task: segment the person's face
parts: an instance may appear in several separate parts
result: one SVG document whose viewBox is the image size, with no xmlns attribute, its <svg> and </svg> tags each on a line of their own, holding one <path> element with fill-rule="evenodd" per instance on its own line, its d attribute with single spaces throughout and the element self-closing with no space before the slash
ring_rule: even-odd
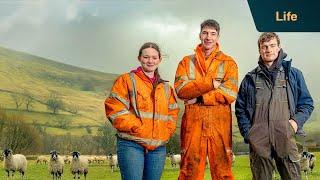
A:
<svg viewBox="0 0 320 180">
<path fill-rule="evenodd" d="M 259 48 L 259 52 L 264 63 L 268 63 L 272 62 L 276 60 L 278 56 L 278 54 L 281 48 L 279 44 L 278 43 L 276 38 L 272 38 L 272 39 L 266 42 L 260 43 Z"/>
<path fill-rule="evenodd" d="M 209 50 L 213 51 L 216 46 L 216 42 L 217 43 L 219 39 L 219 35 L 215 28 L 207 26 L 205 26 L 201 31 L 199 35 L 203 49 L 207 51 Z"/>
<path fill-rule="evenodd" d="M 138 58 L 139 62 L 140 61 L 142 69 L 146 72 L 154 72 L 157 68 L 158 67 L 160 62 L 161 62 L 161 57 L 160 59 L 158 51 L 153 48 L 145 48 L 147 49 L 143 49 L 141 54 Z"/>
</svg>

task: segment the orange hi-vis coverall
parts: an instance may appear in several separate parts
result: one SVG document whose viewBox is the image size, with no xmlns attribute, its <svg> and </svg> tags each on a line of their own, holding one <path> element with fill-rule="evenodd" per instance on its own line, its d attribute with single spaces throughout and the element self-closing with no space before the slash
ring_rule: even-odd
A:
<svg viewBox="0 0 320 180">
<path fill-rule="evenodd" d="M 238 70 L 237 65 L 232 58 L 219 51 L 219 45 L 206 60 L 200 44 L 198 45 L 194 55 L 185 56 L 178 66 L 175 78 L 175 89 L 179 98 L 185 101 L 192 99 L 197 98 L 196 104 L 186 105 L 181 126 L 181 150 L 182 158 L 179 177 L 180 180 L 188 179 L 193 180 L 199 180 L 204 178 L 205 165 L 207 154 L 209 159 L 211 176 L 213 180 L 228 179 L 233 179 L 232 170 L 232 121 L 231 104 L 237 98 Z M 222 83 L 216 90 L 213 85 L 213 79 Z"/>
<path fill-rule="evenodd" d="M 133 73 L 133 72 L 124 74 L 117 78 L 113 86 L 109 97 L 105 101 L 105 108 L 108 119 L 117 130 L 117 136 L 124 139 L 133 141 L 143 146 L 147 150 L 152 150 L 167 143 L 171 135 L 175 132 L 177 119 L 179 110 L 173 90 L 167 82 L 160 79 L 154 85 L 147 76 L 141 71 Z"/>
</svg>

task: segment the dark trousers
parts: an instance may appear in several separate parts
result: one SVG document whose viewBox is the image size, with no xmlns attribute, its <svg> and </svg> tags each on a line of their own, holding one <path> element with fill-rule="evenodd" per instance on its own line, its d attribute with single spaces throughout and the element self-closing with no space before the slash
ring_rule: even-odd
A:
<svg viewBox="0 0 320 180">
<path fill-rule="evenodd" d="M 255 153 L 255 152 L 251 151 L 250 154 L 250 164 L 253 177 L 253 180 L 272 180 L 273 172 L 277 169 L 280 175 L 282 180 L 301 180 L 300 164 L 299 161 L 292 161 L 289 157 L 289 156 L 282 158 L 278 157 L 276 153 L 277 152 L 272 152 L 272 158 L 268 158 L 262 157 Z"/>
</svg>

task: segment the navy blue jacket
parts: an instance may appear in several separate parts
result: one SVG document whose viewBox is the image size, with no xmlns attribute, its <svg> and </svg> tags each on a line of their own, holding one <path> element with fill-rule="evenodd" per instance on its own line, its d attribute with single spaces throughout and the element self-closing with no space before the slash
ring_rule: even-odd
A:
<svg viewBox="0 0 320 180">
<path fill-rule="evenodd" d="M 297 134 L 305 135 L 302 129 L 304 124 L 310 116 L 314 108 L 313 104 L 313 100 L 307 88 L 303 75 L 301 71 L 291 66 L 291 61 L 283 60 L 282 65 L 285 70 L 287 82 L 287 87 L 288 99 L 290 111 L 290 118 L 297 122 L 298 126 Z M 244 138 L 245 142 L 248 143 L 248 132 L 252 125 L 253 118 L 254 118 L 256 99 L 256 89 L 254 81 L 257 75 L 258 67 L 252 71 L 246 74 L 246 75 L 241 83 L 236 102 L 235 107 L 235 113 L 237 117 L 238 124 L 241 134 Z"/>
</svg>

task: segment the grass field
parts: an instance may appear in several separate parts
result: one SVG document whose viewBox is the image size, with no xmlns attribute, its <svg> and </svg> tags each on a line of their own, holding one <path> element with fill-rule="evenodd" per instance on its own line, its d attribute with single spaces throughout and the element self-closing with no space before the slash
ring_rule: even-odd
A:
<svg viewBox="0 0 320 180">
<path fill-rule="evenodd" d="M 117 180 L 121 179 L 120 173 L 119 169 L 112 173 L 109 167 L 105 164 L 94 164 L 89 166 L 88 180 Z M 250 169 L 248 156 L 244 155 L 245 156 L 237 156 L 236 161 L 233 167 L 233 172 L 236 180 L 249 180 L 252 178 Z M 47 165 L 36 165 L 34 161 L 29 161 L 28 168 L 25 178 L 27 180 L 49 180 L 52 178 L 49 174 L 47 169 Z M 161 180 L 176 180 L 178 176 L 179 170 L 178 168 L 172 168 L 169 159 L 167 159 L 164 171 Z M 320 179 L 319 162 L 316 166 L 313 173 L 308 176 L 310 180 L 316 180 Z M 65 171 L 63 175 L 63 179 L 69 180 L 74 179 L 70 172 L 70 165 L 67 164 L 65 167 Z M 2 166 L 0 169 L 0 179 L 6 179 L 6 175 Z M 211 179 L 209 169 L 206 169 L 206 173 L 204 179 L 209 180 Z M 280 179 L 278 174 L 274 179 Z M 320 153 L 315 153 L 319 158 Z M 18 179 L 17 176 L 18 175 L 16 172 L 16 179 Z M 302 179 L 306 179 L 303 175 Z"/>
</svg>

